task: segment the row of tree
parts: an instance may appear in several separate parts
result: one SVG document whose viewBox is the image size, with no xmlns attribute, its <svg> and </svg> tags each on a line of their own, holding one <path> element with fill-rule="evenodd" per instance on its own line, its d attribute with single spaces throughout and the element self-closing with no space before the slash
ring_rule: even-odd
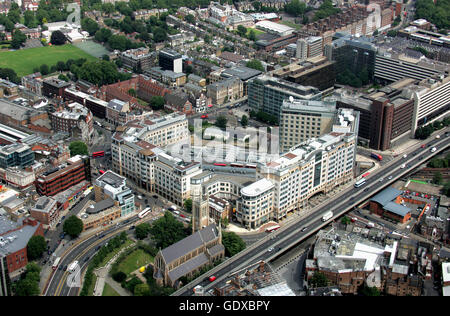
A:
<svg viewBox="0 0 450 316">
<path fill-rule="evenodd" d="M 428 138 L 433 132 L 441 129 L 450 125 L 450 117 L 446 117 L 441 121 L 436 121 L 430 124 L 423 126 L 420 127 L 416 129 L 415 136 L 416 139 L 423 139 L 421 140 Z"/>
<path fill-rule="evenodd" d="M 450 28 L 450 0 L 439 0 L 435 1 L 431 0 L 417 0 L 415 4 L 416 7 L 415 16 L 416 19 L 422 18 L 436 25 L 437 28 L 447 30 Z"/>
</svg>

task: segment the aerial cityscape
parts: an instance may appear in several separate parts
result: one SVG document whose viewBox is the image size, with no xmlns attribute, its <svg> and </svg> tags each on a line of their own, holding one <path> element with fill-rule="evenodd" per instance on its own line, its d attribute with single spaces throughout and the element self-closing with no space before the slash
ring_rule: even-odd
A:
<svg viewBox="0 0 450 316">
<path fill-rule="evenodd" d="M 0 0 L 0 296 L 170 296 L 175 310 L 211 313 L 221 311 L 274 311 L 276 302 L 270 297 L 307 296 L 450 296 L 450 0 Z"/>
</svg>

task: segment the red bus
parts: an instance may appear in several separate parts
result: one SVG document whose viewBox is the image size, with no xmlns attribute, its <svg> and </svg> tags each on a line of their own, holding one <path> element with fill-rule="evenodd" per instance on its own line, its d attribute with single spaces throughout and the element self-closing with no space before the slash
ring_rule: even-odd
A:
<svg viewBox="0 0 450 316">
<path fill-rule="evenodd" d="M 367 177 L 370 173 L 371 172 L 367 172 L 363 174 L 362 177 L 363 178 Z"/>
<path fill-rule="evenodd" d="M 103 175 L 105 172 L 105 171 L 100 169 L 99 172 L 99 173 Z"/>
<path fill-rule="evenodd" d="M 104 155 L 104 151 L 99 151 L 97 152 L 93 152 L 92 154 L 92 158 L 103 157 Z"/>
<path fill-rule="evenodd" d="M 274 225 L 276 226 L 272 226 L 268 228 L 267 227 L 265 231 L 269 233 L 270 233 L 279 229 L 281 227 L 278 225 Z"/>
<path fill-rule="evenodd" d="M 372 152 L 371 154 L 371 158 L 373 158 L 379 161 L 383 161 L 381 160 L 383 159 L 381 155 L 377 154 Z"/>
<path fill-rule="evenodd" d="M 227 166 L 227 164 L 221 163 L 214 163 L 215 166 Z"/>
<path fill-rule="evenodd" d="M 230 166 L 233 167 L 241 168 L 245 166 L 244 165 L 239 163 L 231 163 Z"/>
</svg>

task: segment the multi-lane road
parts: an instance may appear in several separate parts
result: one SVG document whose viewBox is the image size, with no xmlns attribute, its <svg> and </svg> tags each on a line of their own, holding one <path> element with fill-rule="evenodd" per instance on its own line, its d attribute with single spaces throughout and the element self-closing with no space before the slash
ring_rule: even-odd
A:
<svg viewBox="0 0 450 316">
<path fill-rule="evenodd" d="M 198 285 L 202 285 L 207 290 L 223 280 L 234 271 L 245 266 L 261 260 L 267 261 L 281 254 L 325 226 L 332 220 L 336 219 L 372 196 L 379 191 L 390 185 L 436 154 L 443 150 L 450 145 L 449 137 L 440 132 L 440 139 L 430 139 L 422 144 L 426 144 L 425 148 L 418 146 L 407 152 L 407 158 L 399 157 L 388 164 L 379 169 L 373 174 L 367 178 L 365 185 L 358 188 L 352 187 L 344 191 L 321 206 L 308 218 L 294 222 L 276 232 L 269 235 L 242 252 L 236 255 L 174 293 L 173 295 L 189 296 L 193 294 L 193 288 Z M 333 218 L 326 222 L 322 222 L 322 215 L 331 210 L 334 214 Z M 212 275 L 216 276 L 216 280 L 211 284 L 207 279 Z M 438 148 L 435 152 L 431 152 L 432 147 Z"/>
</svg>

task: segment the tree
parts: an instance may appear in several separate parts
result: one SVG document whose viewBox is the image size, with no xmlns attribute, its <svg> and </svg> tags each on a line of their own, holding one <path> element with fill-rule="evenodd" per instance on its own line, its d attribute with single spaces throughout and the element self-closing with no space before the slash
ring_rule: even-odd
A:
<svg viewBox="0 0 450 316">
<path fill-rule="evenodd" d="M 183 239 L 187 236 L 182 223 L 176 220 L 174 216 L 168 211 L 164 213 L 164 216 L 155 221 L 151 227 L 150 233 L 155 241 L 157 248 L 161 248 L 163 249 Z"/>
<path fill-rule="evenodd" d="M 42 75 L 46 75 L 50 73 L 50 70 L 47 64 L 42 64 L 40 67 L 40 71 Z"/>
<path fill-rule="evenodd" d="M 32 236 L 28 242 L 27 247 L 27 251 L 28 259 L 31 260 L 35 260 L 41 258 L 41 257 L 43 253 L 47 248 L 47 244 L 44 237 L 43 237 L 39 235 L 35 235 L 37 236 Z"/>
<path fill-rule="evenodd" d="M 96 32 L 95 35 L 94 39 L 99 42 L 103 43 L 108 42 L 109 38 L 112 36 L 112 32 L 110 29 L 106 28 L 102 28 Z"/>
<path fill-rule="evenodd" d="M 346 225 L 350 223 L 350 219 L 346 216 L 344 216 L 343 218 L 342 216 L 341 223 Z"/>
<path fill-rule="evenodd" d="M 88 148 L 86 144 L 84 142 L 80 141 L 75 141 L 71 143 L 70 142 L 69 148 L 71 156 L 80 155 L 89 155 Z"/>
<path fill-rule="evenodd" d="M 91 19 L 86 17 L 81 20 L 81 25 L 82 29 L 86 31 L 92 36 L 99 30 L 99 26 L 95 21 Z"/>
<path fill-rule="evenodd" d="M 244 37 L 245 36 L 247 32 L 247 28 L 242 25 L 238 25 L 237 30 L 238 34 L 242 37 Z"/>
<path fill-rule="evenodd" d="M 147 223 L 143 223 L 141 224 L 136 226 L 135 231 L 136 238 L 141 239 L 146 239 L 150 231 L 151 226 Z"/>
<path fill-rule="evenodd" d="M 26 265 L 26 270 L 21 279 L 17 282 L 15 288 L 15 292 L 14 290 L 16 296 L 36 296 L 40 295 L 40 290 L 39 286 L 40 278 L 40 273 L 41 269 L 36 263 L 30 263 Z"/>
<path fill-rule="evenodd" d="M 77 216 L 73 215 L 66 219 L 63 225 L 63 231 L 67 234 L 73 238 L 75 238 L 79 236 L 83 230 L 83 222 Z"/>
<path fill-rule="evenodd" d="M 0 68 L 0 78 L 5 79 L 6 79 L 17 84 L 19 84 L 21 81 L 14 70 L 9 68 Z"/>
<path fill-rule="evenodd" d="M 443 181 L 443 177 L 441 173 L 439 172 L 435 172 L 433 178 L 432 182 L 435 184 L 441 185 Z"/>
<path fill-rule="evenodd" d="M 114 280 L 119 283 L 120 283 L 126 280 L 127 276 L 124 272 L 120 271 L 117 272 L 112 275 L 113 280 Z"/>
<path fill-rule="evenodd" d="M 143 284 L 139 284 L 134 287 L 134 295 L 137 296 L 149 296 L 150 292 L 150 288 L 148 284 L 144 283 Z"/>
<path fill-rule="evenodd" d="M 254 59 L 252 60 L 247 62 L 246 67 L 250 68 L 264 72 L 264 68 L 261 62 L 261 61 Z"/>
<path fill-rule="evenodd" d="M 67 39 L 66 37 L 61 31 L 57 30 L 53 32 L 51 36 L 51 40 L 50 42 L 54 45 L 63 45 L 66 43 Z"/>
<path fill-rule="evenodd" d="M 217 117 L 215 124 L 216 126 L 222 129 L 226 129 L 227 123 L 227 118 L 223 115 L 221 115 Z"/>
<path fill-rule="evenodd" d="M 156 27 L 153 33 L 153 40 L 158 43 L 161 42 L 166 41 L 167 39 L 167 32 L 163 29 L 159 27 Z"/>
<path fill-rule="evenodd" d="M 187 16 L 186 14 L 185 21 L 186 21 L 191 24 L 195 24 L 195 18 L 192 14 L 188 14 Z"/>
<path fill-rule="evenodd" d="M 248 119 L 246 115 L 243 115 L 241 119 L 241 124 L 243 127 L 247 127 L 248 125 Z"/>
<path fill-rule="evenodd" d="M 192 199 L 186 199 L 184 202 L 184 206 L 187 211 L 187 212 L 192 213 Z"/>
<path fill-rule="evenodd" d="M 324 287 L 328 286 L 328 280 L 324 274 L 320 272 L 315 272 L 310 282 L 315 287 Z"/>
<path fill-rule="evenodd" d="M 12 35 L 11 47 L 15 49 L 19 49 L 22 45 L 22 44 L 26 42 L 26 35 L 19 30 L 17 28 Z"/>
<path fill-rule="evenodd" d="M 251 29 L 249 30 L 248 39 L 252 41 L 256 41 L 257 37 L 256 39 L 256 33 L 254 29 Z"/>
<path fill-rule="evenodd" d="M 26 10 L 28 11 L 25 11 L 23 17 L 24 15 L 24 25 L 28 27 L 29 28 L 36 28 L 38 24 L 35 15 L 33 11 Z"/>
<path fill-rule="evenodd" d="M 304 14 L 306 10 L 306 6 L 305 2 L 301 2 L 298 0 L 293 0 L 285 6 L 285 11 L 290 14 L 296 16 L 300 16 Z"/>
<path fill-rule="evenodd" d="M 381 295 L 379 290 L 375 287 L 372 287 L 364 286 L 363 290 L 361 292 L 362 295 L 367 296 L 379 296 Z"/>
<path fill-rule="evenodd" d="M 156 110 L 160 110 L 164 108 L 165 101 L 163 97 L 161 96 L 152 96 L 150 100 L 149 104 L 152 108 L 152 109 L 156 111 Z"/>
<path fill-rule="evenodd" d="M 232 232 L 223 232 L 222 235 L 222 244 L 223 244 L 225 248 L 225 252 L 226 256 L 231 257 L 236 254 L 245 249 L 246 245 L 242 238 L 237 235 L 236 233 Z"/>
</svg>

